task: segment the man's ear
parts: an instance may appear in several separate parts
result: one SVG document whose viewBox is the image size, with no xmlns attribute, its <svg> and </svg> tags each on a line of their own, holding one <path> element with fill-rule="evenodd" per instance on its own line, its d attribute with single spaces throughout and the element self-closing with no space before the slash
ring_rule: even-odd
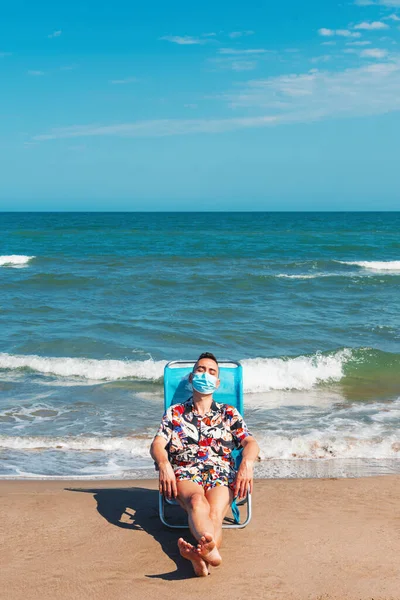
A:
<svg viewBox="0 0 400 600">
<path fill-rule="evenodd" d="M 220 384 L 220 379 L 217 379 L 216 386 L 217 390 L 219 388 Z"/>
<path fill-rule="evenodd" d="M 189 383 L 192 383 L 193 373 L 192 371 L 189 375 L 188 379 Z"/>
</svg>

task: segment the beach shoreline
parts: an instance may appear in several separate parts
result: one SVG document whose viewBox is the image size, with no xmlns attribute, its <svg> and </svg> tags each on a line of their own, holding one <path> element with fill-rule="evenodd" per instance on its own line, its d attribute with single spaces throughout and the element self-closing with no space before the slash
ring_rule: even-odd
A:
<svg viewBox="0 0 400 600">
<path fill-rule="evenodd" d="M 256 481 L 253 499 L 253 520 L 244 530 L 225 530 L 222 554 L 225 562 L 207 578 L 200 580 L 192 576 L 190 564 L 179 556 L 176 544 L 178 536 L 189 536 L 186 530 L 166 530 L 159 522 L 157 480 L 0 480 L 3 544 L 0 568 L 0 598 L 10 600 L 116 599 L 161 597 L 166 600 L 186 597 L 199 598 L 218 592 L 219 598 L 251 598 L 298 600 L 400 600 L 400 548 L 398 499 L 400 492 L 400 475 L 385 475 L 351 479 L 265 479 Z"/>
</svg>

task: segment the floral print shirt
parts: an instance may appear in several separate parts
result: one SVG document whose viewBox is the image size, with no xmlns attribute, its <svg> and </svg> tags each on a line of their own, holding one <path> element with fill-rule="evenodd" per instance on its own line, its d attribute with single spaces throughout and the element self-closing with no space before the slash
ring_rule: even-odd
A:
<svg viewBox="0 0 400 600">
<path fill-rule="evenodd" d="M 204 468 L 218 466 L 230 469 L 234 468 L 234 460 L 231 453 L 234 448 L 238 448 L 243 440 L 250 434 L 244 421 L 237 409 L 229 405 L 217 403 L 213 400 L 210 411 L 203 416 L 195 412 L 192 397 L 186 403 L 173 405 L 165 412 L 160 426 L 156 436 L 161 436 L 168 442 L 167 449 L 173 468 L 199 466 Z"/>
</svg>

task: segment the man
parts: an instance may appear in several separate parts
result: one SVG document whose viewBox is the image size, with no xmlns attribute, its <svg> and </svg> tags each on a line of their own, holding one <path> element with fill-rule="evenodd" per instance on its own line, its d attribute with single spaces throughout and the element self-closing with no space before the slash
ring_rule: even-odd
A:
<svg viewBox="0 0 400 600">
<path fill-rule="evenodd" d="M 197 542 L 197 548 L 180 537 L 178 544 L 181 555 L 192 562 L 196 576 L 205 576 L 209 574 L 209 566 L 219 566 L 222 560 L 219 550 L 222 538 L 222 522 L 234 497 L 242 499 L 253 489 L 253 465 L 258 455 L 259 448 L 238 411 L 229 405 L 216 403 L 213 399 L 213 394 L 220 386 L 218 361 L 212 353 L 202 353 L 198 359 L 189 378 L 194 394 L 186 403 L 171 406 L 164 415 L 159 429 L 152 443 L 150 452 L 159 469 L 159 489 L 167 498 L 175 497 L 187 512 L 190 530 Z M 235 471 L 231 451 L 238 446 L 243 446 L 242 461 L 239 470 Z"/>
</svg>

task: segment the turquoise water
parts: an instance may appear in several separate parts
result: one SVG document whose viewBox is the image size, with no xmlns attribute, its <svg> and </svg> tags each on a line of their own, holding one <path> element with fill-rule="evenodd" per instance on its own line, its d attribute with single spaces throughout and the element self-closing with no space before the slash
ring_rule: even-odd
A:
<svg viewBox="0 0 400 600">
<path fill-rule="evenodd" d="M 0 476 L 141 476 L 153 472 L 147 449 L 162 411 L 162 372 L 167 360 L 195 358 L 204 350 L 213 351 L 218 358 L 241 360 L 244 366 L 246 419 L 260 442 L 262 460 L 258 466 L 259 476 L 299 474 L 301 460 L 341 464 L 344 475 L 350 461 L 358 460 L 395 469 L 400 448 L 400 320 L 400 213 L 1 213 L 0 218 Z"/>
</svg>

